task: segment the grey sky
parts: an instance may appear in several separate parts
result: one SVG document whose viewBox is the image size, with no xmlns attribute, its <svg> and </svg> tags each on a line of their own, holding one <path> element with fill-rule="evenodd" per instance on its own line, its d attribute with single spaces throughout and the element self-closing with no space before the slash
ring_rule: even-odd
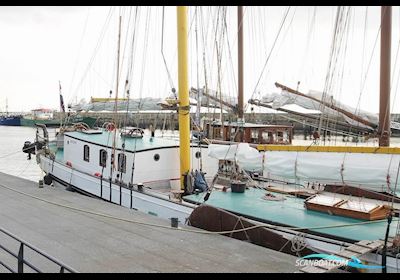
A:
<svg viewBox="0 0 400 280">
<path fill-rule="evenodd" d="M 38 107 L 59 108 L 58 81 L 61 80 L 65 102 L 96 96 L 107 97 L 110 89 L 115 90 L 115 82 L 118 15 L 123 15 L 121 52 L 122 60 L 120 92 L 122 96 L 130 54 L 130 42 L 134 29 L 137 35 L 133 55 L 133 72 L 131 88 L 131 97 L 166 97 L 171 91 L 161 53 L 162 7 L 139 7 L 136 29 L 133 25 L 136 7 L 114 8 L 101 45 L 98 49 L 90 68 L 85 72 L 90 61 L 111 7 L 1 7 L 0 12 L 0 35 L 2 39 L 0 57 L 0 110 L 4 110 L 6 96 L 10 111 L 28 111 Z M 295 88 L 297 81 L 301 81 L 300 90 L 307 93 L 309 89 L 322 91 L 325 84 L 336 7 L 317 7 L 314 28 L 310 28 L 315 7 L 291 7 L 279 38 L 256 91 L 262 94 L 277 90 L 273 84 L 277 81 Z M 365 36 L 365 48 L 363 48 L 364 26 L 366 7 L 352 7 L 343 77 L 336 82 L 333 94 L 347 105 L 356 106 L 360 93 L 361 83 L 372 54 L 370 67 L 360 102 L 361 108 L 373 112 L 378 112 L 379 72 L 379 39 L 376 49 L 372 52 L 380 21 L 380 7 L 368 7 L 367 26 Z M 245 7 L 245 100 L 251 97 L 287 7 Z M 236 94 L 237 58 L 236 7 L 227 7 L 227 31 L 222 52 L 222 90 L 232 96 Z M 218 7 L 202 7 L 203 25 L 199 22 L 197 28 L 207 30 L 206 69 L 209 87 L 217 88 L 217 74 L 214 26 Z M 177 86 L 176 63 L 176 20 L 175 7 L 166 7 L 164 26 L 164 52 L 174 85 Z M 189 67 L 191 86 L 197 86 L 194 6 L 189 11 L 189 20 L 192 25 L 189 44 L 190 60 Z M 399 42 L 399 7 L 393 7 L 392 65 L 396 64 L 395 57 Z M 202 60 L 203 44 L 198 30 L 199 42 L 199 84 L 204 86 L 204 72 Z M 394 70 L 393 87 L 397 84 L 400 66 L 399 61 Z M 392 112 L 400 112 L 399 99 L 397 95 Z M 391 89 L 393 99 L 396 89 Z M 127 32 L 129 13 L 131 17 Z M 125 45 L 127 33 L 128 41 Z"/>
</svg>

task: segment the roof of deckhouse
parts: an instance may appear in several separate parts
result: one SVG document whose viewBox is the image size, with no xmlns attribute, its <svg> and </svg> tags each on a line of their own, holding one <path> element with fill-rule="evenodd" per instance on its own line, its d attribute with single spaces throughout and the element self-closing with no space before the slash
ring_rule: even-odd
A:
<svg viewBox="0 0 400 280">
<path fill-rule="evenodd" d="M 157 149 L 168 147 L 179 147 L 179 140 L 176 140 L 158 137 L 152 137 L 145 135 L 141 138 L 124 138 L 120 136 L 120 132 L 118 132 L 116 139 L 116 149 L 123 150 L 122 144 L 125 143 L 125 150 L 131 152 L 148 150 Z M 65 133 L 65 136 L 92 144 L 102 146 L 108 148 L 112 148 L 113 142 L 114 132 L 104 131 L 99 134 L 86 134 L 82 132 L 69 132 Z"/>
</svg>

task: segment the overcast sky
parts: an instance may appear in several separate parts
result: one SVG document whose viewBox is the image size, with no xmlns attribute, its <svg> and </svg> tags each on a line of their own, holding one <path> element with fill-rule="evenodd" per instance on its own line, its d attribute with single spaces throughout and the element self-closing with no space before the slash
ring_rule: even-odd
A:
<svg viewBox="0 0 400 280">
<path fill-rule="evenodd" d="M 61 81 L 65 103 L 87 99 L 92 96 L 107 97 L 110 90 L 115 90 L 118 23 L 118 16 L 122 14 L 121 73 L 119 96 L 123 94 L 130 58 L 133 66 L 130 84 L 131 97 L 165 97 L 170 94 L 171 87 L 161 53 L 161 41 L 163 37 L 163 50 L 173 85 L 177 88 L 176 27 L 176 7 L 166 7 L 164 11 L 164 25 L 162 20 L 163 8 L 159 7 L 79 7 L 1 7 L 0 12 L 0 93 L 0 110 L 4 111 L 7 97 L 10 111 L 27 111 L 40 107 L 59 109 L 58 81 Z M 275 91 L 279 92 L 273 84 L 277 82 L 296 88 L 297 81 L 301 81 L 299 90 L 306 93 L 310 90 L 322 91 L 325 86 L 337 7 L 244 7 L 245 100 Z M 343 31 L 344 37 L 337 65 L 336 74 L 331 93 L 342 102 L 355 107 L 360 99 L 361 109 L 378 113 L 379 87 L 379 40 L 374 50 L 374 43 L 379 31 L 380 19 L 380 7 L 351 7 L 348 20 L 348 31 Z M 195 8 L 189 8 L 190 35 L 189 48 L 190 58 L 189 69 L 191 86 L 204 85 L 206 71 L 209 88 L 218 88 L 218 78 L 215 45 L 222 44 L 221 77 L 222 90 L 234 98 L 237 92 L 237 30 L 236 7 L 228 7 L 226 11 L 227 32 L 222 38 L 217 27 L 218 7 L 203 7 L 198 10 L 198 21 L 196 25 Z M 392 64 L 393 81 L 392 86 L 392 112 L 400 112 L 400 103 L 396 87 L 399 74 L 400 62 L 394 61 L 399 44 L 399 7 L 393 7 Z M 286 20 L 277 38 L 278 30 L 286 12 Z M 198 32 L 198 56 L 196 56 L 196 26 Z M 135 38 L 134 49 L 130 48 L 133 34 Z M 203 67 L 203 50 L 205 51 L 206 67 Z M 197 76 L 197 63 L 200 72 Z"/>
</svg>

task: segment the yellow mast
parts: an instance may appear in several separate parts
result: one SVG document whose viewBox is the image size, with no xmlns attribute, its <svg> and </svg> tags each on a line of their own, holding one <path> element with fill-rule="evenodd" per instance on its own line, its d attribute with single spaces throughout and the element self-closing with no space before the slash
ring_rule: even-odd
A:
<svg viewBox="0 0 400 280">
<path fill-rule="evenodd" d="M 178 45 L 178 65 L 179 95 L 179 124 L 180 146 L 180 159 L 181 189 L 184 190 L 184 175 L 190 171 L 190 117 L 189 98 L 188 75 L 188 65 L 187 60 L 188 56 L 187 43 L 187 35 L 188 31 L 187 24 L 187 6 L 177 6 L 177 23 Z"/>
</svg>

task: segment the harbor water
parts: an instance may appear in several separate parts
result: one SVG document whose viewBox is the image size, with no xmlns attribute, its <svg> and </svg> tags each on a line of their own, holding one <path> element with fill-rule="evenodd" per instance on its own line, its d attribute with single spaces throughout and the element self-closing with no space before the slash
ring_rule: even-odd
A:
<svg viewBox="0 0 400 280">
<path fill-rule="evenodd" d="M 13 126 L 0 126 L 0 172 L 2 172 L 27 179 L 37 181 L 43 176 L 34 156 L 33 155 L 31 160 L 27 160 L 27 154 L 22 152 L 22 148 L 25 141 L 29 141 L 34 142 L 36 129 L 31 127 Z"/>
</svg>

